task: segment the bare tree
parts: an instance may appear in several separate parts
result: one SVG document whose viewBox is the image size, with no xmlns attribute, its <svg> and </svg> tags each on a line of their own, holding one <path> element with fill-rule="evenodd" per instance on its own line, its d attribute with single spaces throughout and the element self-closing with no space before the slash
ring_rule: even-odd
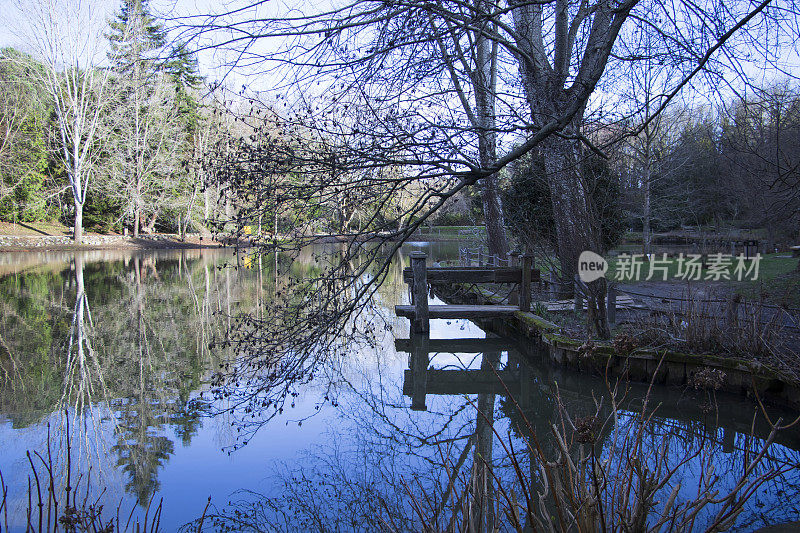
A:
<svg viewBox="0 0 800 533">
<path fill-rule="evenodd" d="M 654 70 L 645 70 L 633 81 L 631 99 L 638 98 L 642 105 L 639 116 L 633 119 L 627 127 L 634 133 L 625 139 L 621 150 L 624 167 L 631 181 L 628 185 L 637 193 L 634 211 L 642 223 L 642 252 L 649 255 L 652 251 L 653 222 L 658 221 L 665 216 L 665 210 L 663 205 L 654 211 L 653 204 L 659 200 L 656 188 L 658 182 L 667 178 L 682 167 L 683 160 L 677 150 L 681 130 L 686 124 L 684 116 L 688 109 L 675 106 L 662 111 L 655 118 L 651 113 L 659 107 L 656 92 Z M 673 213 L 678 220 L 680 215 Z"/>
<path fill-rule="evenodd" d="M 411 181 L 423 180 L 429 190 L 408 214 L 421 222 L 458 191 L 492 175 L 536 146 L 542 146 L 553 205 L 562 278 L 570 284 L 577 268 L 577 259 L 582 250 L 601 251 L 597 210 L 578 164 L 586 150 L 601 151 L 588 141 L 588 120 L 600 118 L 592 97 L 598 87 L 613 96 L 613 85 L 629 63 L 640 60 L 625 50 L 635 50 L 646 34 L 660 50 L 670 49 L 681 70 L 675 81 L 662 87 L 663 96 L 652 117 L 699 73 L 741 72 L 746 49 L 768 52 L 761 36 L 774 29 L 762 21 L 770 17 L 786 21 L 771 42 L 785 42 L 797 28 L 793 6 L 778 5 L 769 0 L 753 5 L 742 1 L 718 10 L 712 0 L 701 10 L 687 4 L 588 1 L 439 3 L 402 2 L 389 4 L 365 0 L 317 13 L 268 14 L 262 2 L 242 5 L 226 13 L 179 20 L 183 28 L 199 41 L 210 36 L 235 52 L 235 63 L 267 77 L 279 103 L 286 103 L 285 128 L 315 139 L 318 157 L 306 153 L 305 171 L 321 175 L 394 166 L 404 169 L 386 189 L 394 193 Z M 591 286 L 590 322 L 596 335 L 609 335 L 604 312 L 605 283 L 601 280 Z M 373 174 L 344 184 L 319 179 L 317 185 L 347 189 L 386 185 L 386 177 Z M 492 141 L 516 140 L 515 147 L 492 156 Z M 618 100 L 610 116 L 621 114 Z"/>
<path fill-rule="evenodd" d="M 148 79 L 136 78 L 122 78 L 113 81 L 117 90 L 133 93 L 131 100 L 109 109 L 104 120 L 106 147 L 110 157 L 103 168 L 108 174 L 103 188 L 106 195 L 111 198 L 118 198 L 124 207 L 123 213 L 132 220 L 133 235 L 138 238 L 140 231 L 151 232 L 162 210 L 171 204 L 181 183 L 187 176 L 179 169 L 178 154 L 183 146 L 182 134 L 178 122 L 174 88 L 165 73 L 156 73 Z"/>
<path fill-rule="evenodd" d="M 44 70 L 41 82 L 52 100 L 58 131 L 58 156 L 64 166 L 72 192 L 74 211 L 74 241 L 80 244 L 83 233 L 83 210 L 98 151 L 97 138 L 99 124 L 106 102 L 106 86 L 108 70 L 100 68 L 102 53 L 102 18 L 98 17 L 96 5 L 88 1 L 48 0 L 16 1 L 17 8 L 22 14 L 21 36 L 28 44 L 35 58 L 43 63 Z"/>
<path fill-rule="evenodd" d="M 800 161 L 797 154 L 800 141 L 800 97 L 796 91 L 784 84 L 756 90 L 748 97 L 737 98 L 723 113 L 721 139 L 722 153 L 735 190 L 741 200 L 742 215 L 752 224 L 765 228 L 769 242 L 787 238 L 795 239 L 800 228 L 800 195 L 797 190 L 800 183 Z"/>
</svg>

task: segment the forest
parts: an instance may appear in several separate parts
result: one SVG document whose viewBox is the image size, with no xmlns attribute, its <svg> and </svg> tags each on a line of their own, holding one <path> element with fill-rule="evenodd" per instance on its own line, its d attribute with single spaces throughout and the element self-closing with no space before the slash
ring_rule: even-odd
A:
<svg viewBox="0 0 800 533">
<path fill-rule="evenodd" d="M 275 233 L 333 234 L 386 229 L 390 219 L 402 226 L 420 216 L 411 208 L 422 200 L 430 183 L 390 190 L 377 185 L 332 187 L 321 195 L 293 198 L 291 191 L 321 182 L 359 184 L 363 167 L 319 168 L 313 165 L 323 157 L 347 159 L 349 148 L 336 148 L 334 141 L 314 139 L 321 132 L 313 126 L 297 127 L 299 111 L 274 94 L 261 100 L 203 78 L 189 44 L 169 37 L 164 23 L 151 14 L 147 1 L 126 0 L 103 31 L 107 59 L 101 65 L 62 70 L 44 56 L 9 48 L 0 51 L 0 220 L 13 223 L 57 221 L 71 227 L 105 233 L 199 232 L 222 220 Z M 800 106 L 796 84 L 788 77 L 750 88 L 746 93 L 717 99 L 696 94 L 654 112 L 655 84 L 669 75 L 662 66 L 631 75 L 628 85 L 635 111 L 620 119 L 608 115 L 594 120 L 585 128 L 595 144 L 604 148 L 582 164 L 612 224 L 609 245 L 628 232 L 642 232 L 646 248 L 653 233 L 692 227 L 714 231 L 749 230 L 773 244 L 793 244 L 800 228 L 798 181 Z M 541 146 L 499 171 L 497 185 L 507 226 L 523 241 L 554 240 L 553 210 Z M 455 193 L 425 222 L 430 225 L 479 225 L 484 223 L 480 188 L 476 183 Z M 240 183 L 237 189 L 216 171 L 222 166 L 235 168 L 244 152 L 251 160 L 247 172 L 267 177 L 269 183 Z M 388 173 L 403 174 L 400 162 L 382 167 Z M 507 133 L 507 143 L 522 143 Z"/>
</svg>

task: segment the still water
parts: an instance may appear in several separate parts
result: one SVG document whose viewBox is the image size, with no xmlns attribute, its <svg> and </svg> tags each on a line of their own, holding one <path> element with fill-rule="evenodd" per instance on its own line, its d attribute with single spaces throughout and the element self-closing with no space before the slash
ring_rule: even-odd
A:
<svg viewBox="0 0 800 533">
<path fill-rule="evenodd" d="M 54 465 L 63 468 L 67 456 L 96 496 L 102 488 L 106 510 L 118 507 L 141 515 L 150 502 L 162 502 L 161 527 L 170 532 L 202 515 L 210 496 L 209 514 L 228 515 L 243 509 L 261 517 L 264 529 L 369 530 L 376 507 L 407 517 L 413 531 L 413 512 L 407 503 L 441 480 L 432 465 L 459 462 L 487 420 L 476 415 L 476 405 L 488 402 L 495 436 L 493 458 L 499 477 L 512 470 L 502 439 L 524 452 L 526 431 L 548 436 L 554 423 L 563 422 L 554 392 L 574 417 L 594 413 L 596 399 L 608 392 L 602 380 L 559 370 L 543 360 L 532 347 L 489 335 L 467 320 L 432 321 L 430 338 L 409 339 L 408 320 L 395 318 L 392 306 L 409 301 L 401 273 L 409 251 L 424 247 L 434 261 L 458 256 L 456 244 L 408 245 L 401 250 L 361 324 L 379 325 L 376 343 L 358 344 L 319 365 L 311 378 L 296 386 L 281 412 L 264 422 L 230 398 L 213 397 L 211 379 L 222 363 L 236 358 L 235 350 L 219 343 L 242 315 L 265 319 L 265 305 L 282 287 L 282 272 L 315 269 L 315 254 L 311 250 L 282 264 L 273 256 L 233 258 L 230 251 L 210 250 L 12 254 L 0 255 L 0 471 L 8 491 L 9 524 L 24 531 L 30 463 L 26 452 L 51 450 Z M 689 390 L 656 388 L 650 400 L 657 408 L 645 442 L 670 442 L 669 459 L 677 465 L 705 438 L 720 453 L 687 459 L 674 479 L 682 481 L 679 497 L 692 498 L 705 460 L 713 462 L 722 487 L 733 485 L 747 448 L 766 436 L 763 420 L 755 424 L 755 440 L 748 439 L 756 408 L 740 398 Z M 797 519 L 800 514 L 800 475 L 791 469 L 758 489 L 737 521 L 740 531 Z M 800 432 L 791 429 L 780 433 L 768 450 L 767 466 L 800 466 Z M 646 388 L 633 386 L 618 411 L 618 425 L 630 424 Z M 601 434 L 598 447 L 608 447 L 608 434 Z M 772 409 L 772 417 L 791 415 Z M 506 384 L 496 381 L 496 368 Z M 709 409 L 710 399 L 721 408 Z"/>
</svg>

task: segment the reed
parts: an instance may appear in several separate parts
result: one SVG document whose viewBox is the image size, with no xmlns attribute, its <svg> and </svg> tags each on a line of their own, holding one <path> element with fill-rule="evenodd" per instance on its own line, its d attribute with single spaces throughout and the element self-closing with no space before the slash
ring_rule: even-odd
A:
<svg viewBox="0 0 800 533">
<path fill-rule="evenodd" d="M 66 412 L 66 430 L 65 471 L 62 478 L 53 459 L 50 427 L 48 423 L 46 450 L 27 451 L 29 470 L 27 481 L 27 503 L 25 511 L 25 532 L 55 533 L 60 531 L 82 533 L 122 533 L 133 531 L 140 533 L 158 533 L 161 529 L 162 501 L 154 502 L 154 497 L 149 501 L 143 517 L 133 517 L 137 506 L 133 504 L 127 516 L 123 511 L 123 501 L 119 500 L 113 512 L 108 512 L 105 507 L 108 497 L 105 488 L 100 488 L 98 494 L 93 494 L 98 488 L 92 485 L 91 470 L 86 474 L 73 472 L 69 414 Z M 11 530 L 9 519 L 9 489 L 0 471 L 0 533 Z"/>
</svg>

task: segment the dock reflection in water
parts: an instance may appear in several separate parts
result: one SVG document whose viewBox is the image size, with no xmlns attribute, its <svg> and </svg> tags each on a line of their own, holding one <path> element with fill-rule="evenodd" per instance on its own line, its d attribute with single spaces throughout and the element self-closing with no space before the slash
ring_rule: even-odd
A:
<svg viewBox="0 0 800 533">
<path fill-rule="evenodd" d="M 473 506 L 468 519 L 491 529 L 499 495 L 492 493 L 492 483 L 485 483 L 486 477 L 518 487 L 519 473 L 509 472 L 509 449 L 516 449 L 514 463 L 525 466 L 527 481 L 541 480 L 540 458 L 533 449 L 540 446 L 548 460 L 556 461 L 560 451 L 553 437 L 559 430 L 566 441 L 574 443 L 580 430 L 572 424 L 596 416 L 598 432 L 587 446 L 594 446 L 598 457 L 616 468 L 621 439 L 641 428 L 644 436 L 641 445 L 644 459 L 654 459 L 663 447 L 666 467 L 679 469 L 662 490 L 664 501 L 674 487 L 681 503 L 691 501 L 700 485 L 709 481 L 703 477 L 712 464 L 719 494 L 729 492 L 754 454 L 769 439 L 772 427 L 754 403 L 740 397 L 708 391 L 619 382 L 608 383 L 601 378 L 568 372 L 555 367 L 534 349 L 507 338 L 431 339 L 429 335 L 411 333 L 410 338 L 395 340 L 396 351 L 409 353 L 409 363 L 403 377 L 403 395 L 411 399 L 410 410 L 427 411 L 431 396 L 465 396 L 476 409 L 475 433 L 470 436 L 457 465 L 469 469 L 467 473 L 451 472 L 443 501 L 452 495 L 458 475 L 468 476 Z M 780 474 L 759 489 L 745 508 L 735 529 L 750 530 L 761 522 L 771 523 L 794 519 L 800 490 L 797 468 L 800 463 L 800 434 L 796 427 L 777 432 L 756 471 L 776 470 Z M 770 420 L 793 420 L 793 413 L 768 407 Z M 698 526 L 719 507 L 711 504 L 699 514 Z M 502 441 L 506 426 L 523 445 Z M 583 453 L 570 446 L 576 462 Z M 615 386 L 618 391 L 615 402 L 608 401 Z M 440 362 L 443 354 L 452 354 L 443 366 Z M 775 505 L 778 501 L 794 502 L 782 507 Z M 471 466 L 467 460 L 473 447 Z M 494 409 L 496 397 L 499 411 Z"/>
</svg>

